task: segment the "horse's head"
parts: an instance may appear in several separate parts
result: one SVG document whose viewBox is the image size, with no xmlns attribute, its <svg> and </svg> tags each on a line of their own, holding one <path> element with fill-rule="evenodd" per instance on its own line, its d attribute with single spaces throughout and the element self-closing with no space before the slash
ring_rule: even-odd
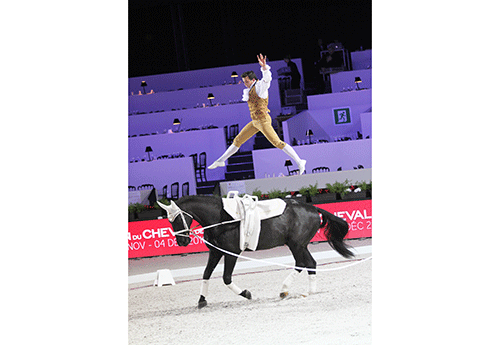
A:
<svg viewBox="0 0 500 345">
<path fill-rule="evenodd" d="M 178 205 L 176 205 L 174 201 L 172 201 L 170 206 L 158 202 L 159 206 L 167 211 L 168 219 L 172 226 L 177 242 L 179 246 L 187 246 L 191 242 L 190 233 L 190 227 L 193 220 L 192 216 L 181 210 Z"/>
</svg>

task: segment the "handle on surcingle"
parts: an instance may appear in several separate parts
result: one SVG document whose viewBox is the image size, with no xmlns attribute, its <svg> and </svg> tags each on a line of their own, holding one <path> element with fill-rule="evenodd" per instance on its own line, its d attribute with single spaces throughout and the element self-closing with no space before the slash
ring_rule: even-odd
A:
<svg viewBox="0 0 500 345">
<path fill-rule="evenodd" d="M 239 191 L 229 191 L 227 195 L 227 198 L 234 198 L 235 196 L 237 197 L 239 193 L 237 192 Z"/>
</svg>

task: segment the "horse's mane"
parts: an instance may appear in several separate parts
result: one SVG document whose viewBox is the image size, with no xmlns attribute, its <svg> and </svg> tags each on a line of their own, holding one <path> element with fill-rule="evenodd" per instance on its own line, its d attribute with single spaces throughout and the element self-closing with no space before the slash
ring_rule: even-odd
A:
<svg viewBox="0 0 500 345">
<path fill-rule="evenodd" d="M 209 195 L 190 195 L 180 198 L 177 203 L 180 208 L 185 210 L 193 216 L 198 223 L 206 225 L 215 223 L 219 221 L 224 218 L 223 212 L 222 201 L 221 197 Z M 229 215 L 225 214 L 229 218 L 227 219 L 232 219 Z M 205 222 L 201 220 L 205 218 Z M 210 217 L 209 214 L 213 214 Z"/>
</svg>

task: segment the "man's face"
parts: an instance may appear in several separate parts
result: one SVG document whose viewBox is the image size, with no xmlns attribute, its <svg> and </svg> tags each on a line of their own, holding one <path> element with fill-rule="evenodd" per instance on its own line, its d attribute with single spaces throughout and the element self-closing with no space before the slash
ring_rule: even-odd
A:
<svg viewBox="0 0 500 345">
<path fill-rule="evenodd" d="M 247 88 L 250 88 L 253 83 L 256 80 L 254 79 L 250 80 L 248 76 L 247 76 L 243 78 L 242 79 L 243 82 Z"/>
</svg>

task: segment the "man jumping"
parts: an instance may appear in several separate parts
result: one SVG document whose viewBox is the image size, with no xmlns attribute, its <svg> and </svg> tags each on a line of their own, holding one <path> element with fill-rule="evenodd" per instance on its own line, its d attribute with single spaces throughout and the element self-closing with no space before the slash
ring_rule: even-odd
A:
<svg viewBox="0 0 500 345">
<path fill-rule="evenodd" d="M 295 161 L 299 168 L 300 176 L 305 170 L 306 160 L 302 160 L 291 146 L 280 140 L 272 126 L 272 120 L 269 114 L 268 103 L 269 98 L 268 91 L 272 78 L 270 70 L 271 67 L 266 64 L 266 57 L 261 54 L 257 56 L 261 68 L 262 76 L 262 80 L 257 80 L 256 74 L 252 71 L 242 73 L 242 79 L 246 87 L 243 91 L 243 95 L 242 100 L 247 102 L 248 104 L 252 121 L 245 126 L 235 138 L 233 142 L 222 156 L 207 168 L 212 169 L 225 166 L 225 160 L 237 152 L 243 143 L 245 142 L 258 132 L 262 132 L 272 145 L 283 150 L 287 154 Z"/>
</svg>

